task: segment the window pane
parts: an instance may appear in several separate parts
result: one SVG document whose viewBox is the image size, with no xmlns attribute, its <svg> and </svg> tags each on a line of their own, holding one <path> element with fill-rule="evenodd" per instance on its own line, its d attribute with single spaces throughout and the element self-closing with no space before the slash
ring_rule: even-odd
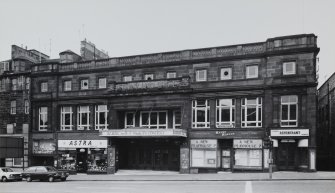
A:
<svg viewBox="0 0 335 193">
<path fill-rule="evenodd" d="M 297 116 L 296 117 L 297 110 L 296 105 L 290 105 L 290 120 L 296 120 Z"/>
<path fill-rule="evenodd" d="M 197 122 L 205 122 L 205 110 L 198 110 L 197 113 Z"/>
<path fill-rule="evenodd" d="M 282 120 L 288 120 L 288 105 L 282 105 Z"/>
<path fill-rule="evenodd" d="M 152 125 L 156 125 L 157 123 L 157 113 L 151 113 L 150 116 L 150 124 Z"/>
<path fill-rule="evenodd" d="M 148 125 L 148 121 L 149 115 L 148 113 L 142 113 L 142 124 L 144 125 Z"/>
<path fill-rule="evenodd" d="M 175 124 L 180 124 L 181 122 L 181 112 L 179 111 L 175 111 Z"/>
<path fill-rule="evenodd" d="M 256 105 L 257 103 L 257 99 L 247 99 L 247 105 Z"/>
<path fill-rule="evenodd" d="M 197 107 L 205 107 L 206 105 L 206 100 L 197 100 Z"/>
<path fill-rule="evenodd" d="M 85 125 L 87 124 L 87 119 L 88 121 L 87 116 L 88 118 L 87 114 L 88 113 L 83 113 L 82 116 L 82 124 Z"/>
<path fill-rule="evenodd" d="M 221 116 L 221 121 L 225 122 L 229 122 L 230 120 L 230 109 L 222 109 Z"/>
<path fill-rule="evenodd" d="M 131 113 L 127 113 L 127 125 L 133 125 L 133 115 L 135 114 Z"/>
<path fill-rule="evenodd" d="M 65 114 L 65 125 L 70 125 L 71 124 L 70 121 L 70 115 L 72 114 Z"/>
<path fill-rule="evenodd" d="M 248 108 L 247 111 L 247 121 L 256 121 L 256 108 Z"/>
<path fill-rule="evenodd" d="M 160 112 L 159 115 L 159 124 L 166 124 L 166 112 Z"/>
<path fill-rule="evenodd" d="M 99 115 L 99 120 L 100 118 L 99 122 L 100 126 L 101 124 L 104 125 L 106 120 L 105 117 L 105 112 L 100 112 Z"/>
</svg>

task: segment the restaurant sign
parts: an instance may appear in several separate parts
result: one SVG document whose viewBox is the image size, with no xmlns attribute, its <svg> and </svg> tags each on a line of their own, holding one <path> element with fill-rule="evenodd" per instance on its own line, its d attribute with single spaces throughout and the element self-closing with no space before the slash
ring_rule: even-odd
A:
<svg viewBox="0 0 335 193">
<path fill-rule="evenodd" d="M 308 137 L 309 135 L 309 129 L 282 129 L 278 130 L 271 130 L 271 136 L 274 137 L 282 137 L 280 136 L 287 137 L 299 137 L 304 136 Z"/>
<path fill-rule="evenodd" d="M 177 129 L 144 129 L 138 128 L 140 129 L 119 129 L 105 130 L 101 130 L 100 132 L 100 136 L 107 137 L 162 137 L 185 137 L 187 136 L 186 131 L 187 130 Z"/>
<path fill-rule="evenodd" d="M 262 148 L 262 140 L 260 139 L 235 139 L 233 142 L 233 144 L 234 148 L 243 149 L 258 149 Z"/>
<path fill-rule="evenodd" d="M 209 139 L 200 139 L 196 140 L 191 140 L 191 148 L 200 149 L 216 149 L 217 147 L 217 140 Z"/>
<path fill-rule="evenodd" d="M 107 148 L 107 140 L 58 140 L 58 147 L 61 148 Z"/>
</svg>

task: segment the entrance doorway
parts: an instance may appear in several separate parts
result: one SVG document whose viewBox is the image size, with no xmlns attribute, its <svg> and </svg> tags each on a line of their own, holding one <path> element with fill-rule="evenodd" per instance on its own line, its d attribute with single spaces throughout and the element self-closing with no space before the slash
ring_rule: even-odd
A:
<svg viewBox="0 0 335 193">
<path fill-rule="evenodd" d="M 87 171 L 87 148 L 78 148 L 77 151 L 77 172 L 80 173 L 86 173 Z"/>
<path fill-rule="evenodd" d="M 297 145 L 295 141 L 293 140 L 288 140 L 284 142 L 280 142 L 278 146 L 277 157 L 277 162 L 278 170 L 296 170 L 295 155 L 296 155 Z"/>
<path fill-rule="evenodd" d="M 167 139 L 125 139 L 116 141 L 116 149 L 118 157 L 118 161 L 117 165 L 118 169 L 123 169 L 156 170 L 167 170 L 178 171 L 179 169 L 180 145 L 179 141 Z"/>
</svg>

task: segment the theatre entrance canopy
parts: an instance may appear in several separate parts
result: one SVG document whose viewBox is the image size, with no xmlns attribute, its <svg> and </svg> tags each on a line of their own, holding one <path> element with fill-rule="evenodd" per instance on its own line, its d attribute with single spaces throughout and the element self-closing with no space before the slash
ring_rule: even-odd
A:
<svg viewBox="0 0 335 193">
<path fill-rule="evenodd" d="M 117 129 L 105 130 L 101 130 L 99 135 L 102 137 L 124 138 L 138 138 L 140 137 L 144 138 L 171 137 L 187 137 L 187 131 L 182 129 L 148 129 L 140 128 L 136 129 L 132 128 L 133 129 Z"/>
</svg>

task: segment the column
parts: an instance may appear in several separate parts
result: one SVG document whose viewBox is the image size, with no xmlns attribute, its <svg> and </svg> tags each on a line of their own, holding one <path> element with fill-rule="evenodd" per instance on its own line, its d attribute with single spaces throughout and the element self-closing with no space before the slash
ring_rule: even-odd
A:
<svg viewBox="0 0 335 193">
<path fill-rule="evenodd" d="M 189 173 L 190 163 L 190 150 L 188 146 L 186 145 L 181 145 L 180 150 L 180 172 L 181 174 L 185 174 Z"/>
<path fill-rule="evenodd" d="M 107 149 L 107 162 L 108 160 L 107 169 L 107 174 L 114 174 L 116 172 L 115 163 L 115 146 L 108 146 Z"/>
</svg>

